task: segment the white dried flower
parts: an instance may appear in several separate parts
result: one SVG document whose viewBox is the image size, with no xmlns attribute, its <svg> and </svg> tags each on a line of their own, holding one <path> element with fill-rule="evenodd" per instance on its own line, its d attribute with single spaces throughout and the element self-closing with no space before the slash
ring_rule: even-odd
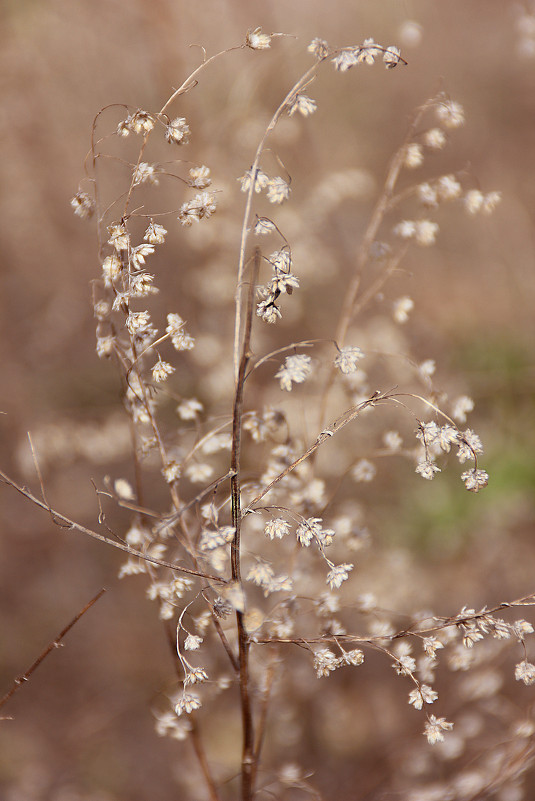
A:
<svg viewBox="0 0 535 801">
<path fill-rule="evenodd" d="M 172 712 L 166 712 L 158 717 L 155 726 L 156 731 L 159 736 L 168 736 L 179 741 L 183 741 L 187 739 L 189 732 L 191 728 L 191 724 L 186 720 L 178 720 L 176 714 Z"/>
<path fill-rule="evenodd" d="M 439 195 L 442 200 L 449 200 L 458 198 L 460 196 L 462 189 L 461 185 L 457 180 L 454 175 L 446 175 L 440 177 L 437 184 L 437 190 Z"/>
<path fill-rule="evenodd" d="M 104 358 L 109 356 L 113 353 L 114 349 L 115 338 L 110 335 L 102 337 L 98 336 L 97 337 L 96 351 L 99 358 Z"/>
<path fill-rule="evenodd" d="M 466 211 L 470 214 L 475 214 L 482 210 L 483 203 L 484 197 L 482 191 L 474 189 L 467 192 L 464 198 L 464 203 Z"/>
<path fill-rule="evenodd" d="M 534 632 L 534 628 L 532 624 L 527 621 L 521 619 L 516 621 L 515 621 L 512 628 L 515 635 L 519 640 L 523 640 L 526 635 Z"/>
<path fill-rule="evenodd" d="M 401 61 L 400 50 L 395 46 L 388 46 L 384 52 L 383 57 L 383 62 L 387 69 L 392 69 L 396 67 Z"/>
<path fill-rule="evenodd" d="M 196 635 L 188 634 L 184 642 L 184 650 L 198 650 L 203 641 L 202 637 Z"/>
<path fill-rule="evenodd" d="M 470 428 L 465 431 L 457 435 L 457 443 L 459 447 L 457 454 L 458 459 L 461 464 L 470 459 L 474 459 L 474 456 L 483 452 L 483 447 L 480 439 L 478 435 L 474 433 Z"/>
<path fill-rule="evenodd" d="M 132 131 L 136 133 L 145 135 L 151 131 L 155 125 L 155 121 L 148 112 L 141 110 L 137 110 L 133 116 L 131 117 L 129 126 Z"/>
<path fill-rule="evenodd" d="M 145 263 L 145 258 L 154 253 L 154 245 L 146 243 L 148 244 L 141 244 L 131 249 L 130 258 L 130 265 L 135 270 L 139 270 Z"/>
<path fill-rule="evenodd" d="M 515 680 L 520 681 L 527 685 L 535 684 L 535 665 L 532 664 L 525 660 L 516 665 L 515 670 Z"/>
<path fill-rule="evenodd" d="M 203 406 L 197 399 L 193 398 L 182 401 L 177 407 L 177 413 L 182 420 L 195 420 L 199 412 L 203 412 Z"/>
<path fill-rule="evenodd" d="M 165 362 L 160 359 L 152 368 L 152 378 L 154 382 L 160 383 L 166 380 L 168 376 L 175 372 L 175 368 L 167 362 Z"/>
<path fill-rule="evenodd" d="M 433 421 L 424 424 L 420 424 L 416 434 L 416 438 L 422 441 L 427 446 L 429 446 L 439 438 L 441 430 L 439 426 Z"/>
<path fill-rule="evenodd" d="M 364 354 L 359 347 L 353 346 L 345 346 L 339 349 L 339 352 L 334 361 L 335 366 L 344 374 L 349 374 L 356 371 L 358 361 L 364 357 Z"/>
<path fill-rule="evenodd" d="M 349 576 L 349 572 L 353 569 L 354 565 L 352 564 L 342 564 L 337 566 L 333 566 L 326 576 L 326 581 L 330 586 L 331 590 L 335 588 L 339 588 L 343 582 L 347 580 Z"/>
<path fill-rule="evenodd" d="M 424 703 L 429 704 L 433 703 L 438 698 L 438 694 L 427 684 L 423 684 L 409 693 L 409 704 L 414 706 L 418 710 L 422 709 Z"/>
<path fill-rule="evenodd" d="M 204 483 L 210 479 L 214 472 L 213 466 L 207 463 L 199 463 L 195 462 L 190 464 L 189 464 L 185 471 L 185 474 L 192 483 Z"/>
<path fill-rule="evenodd" d="M 336 70 L 343 72 L 347 71 L 353 66 L 358 63 L 357 59 L 357 55 L 354 49 L 344 49 L 332 58 L 332 62 L 334 65 Z"/>
<path fill-rule="evenodd" d="M 299 525 L 296 531 L 296 535 L 298 540 L 302 546 L 307 547 L 309 546 L 314 538 L 318 539 L 321 535 L 322 529 L 321 522 L 323 521 L 319 518 L 309 518 Z"/>
<path fill-rule="evenodd" d="M 269 48 L 271 43 L 271 36 L 267 34 L 262 33 L 260 26 L 247 32 L 245 42 L 246 46 L 254 50 L 260 50 Z"/>
<path fill-rule="evenodd" d="M 424 733 L 429 743 L 432 744 L 443 741 L 444 737 L 443 732 L 453 729 L 453 723 L 447 722 L 445 718 L 438 718 L 434 715 L 431 715 L 425 725 L 424 729 Z"/>
<path fill-rule="evenodd" d="M 126 326 L 129 332 L 133 335 L 141 333 L 150 327 L 150 315 L 148 311 L 134 312 L 130 311 L 126 320 Z"/>
<path fill-rule="evenodd" d="M 177 219 L 185 226 L 190 226 L 195 221 L 199 221 L 204 218 L 208 219 L 217 209 L 215 196 L 208 192 L 202 192 L 189 201 L 183 203 L 180 209 L 179 214 Z"/>
<path fill-rule="evenodd" d="M 88 193 L 80 191 L 71 199 L 70 202 L 76 216 L 78 216 L 82 219 L 90 218 L 93 214 L 95 209 L 95 203 Z"/>
<path fill-rule="evenodd" d="M 338 660 L 334 654 L 328 649 L 321 649 L 314 654 L 314 666 L 318 678 L 325 677 L 327 676 L 339 666 Z"/>
<path fill-rule="evenodd" d="M 358 649 L 353 649 L 348 652 L 344 652 L 341 658 L 341 664 L 351 666 L 356 666 L 361 665 L 364 661 L 364 654 L 362 650 Z"/>
<path fill-rule="evenodd" d="M 315 112 L 317 108 L 317 105 L 315 101 L 309 97 L 298 92 L 292 99 L 288 105 L 288 113 L 291 117 L 296 111 L 306 117 Z"/>
<path fill-rule="evenodd" d="M 140 298 L 152 294 L 156 294 L 159 290 L 153 284 L 155 276 L 144 272 L 130 275 L 130 297 Z"/>
<path fill-rule="evenodd" d="M 482 469 L 472 469 L 462 473 L 461 478 L 464 483 L 467 490 L 478 493 L 479 489 L 484 488 L 488 485 L 489 477 L 487 472 Z"/>
<path fill-rule="evenodd" d="M 267 186 L 267 198 L 271 203 L 280 204 L 288 198 L 290 193 L 290 186 L 281 176 L 269 179 Z"/>
<path fill-rule="evenodd" d="M 497 191 L 493 191 L 484 196 L 482 207 L 482 212 L 487 215 L 492 213 L 496 207 L 501 201 L 501 193 Z"/>
<path fill-rule="evenodd" d="M 406 676 L 413 674 L 416 669 L 416 660 L 411 656 L 406 654 L 400 656 L 396 662 L 392 666 L 398 675 Z"/>
<path fill-rule="evenodd" d="M 210 170 L 207 166 L 203 165 L 202 166 L 190 168 L 189 173 L 190 177 L 189 184 L 192 188 L 203 189 L 207 188 L 212 182 L 210 175 Z"/>
<path fill-rule="evenodd" d="M 181 698 L 175 707 L 176 716 L 181 716 L 183 713 L 188 714 L 200 708 L 201 704 L 200 698 L 197 695 L 184 692 Z"/>
<path fill-rule="evenodd" d="M 357 59 L 357 63 L 364 63 L 368 65 L 374 64 L 376 57 L 380 55 L 382 49 L 374 42 L 373 38 L 369 38 L 364 40 L 363 44 L 359 47 L 354 48 Z"/>
<path fill-rule="evenodd" d="M 144 240 L 152 245 L 163 244 L 165 240 L 165 235 L 167 234 L 167 230 L 161 225 L 157 223 L 151 221 L 144 234 Z"/>
<path fill-rule="evenodd" d="M 420 220 L 415 222 L 415 230 L 414 237 L 417 243 L 422 246 L 428 246 L 434 244 L 436 240 L 436 234 L 438 233 L 439 227 L 437 223 L 427 220 Z"/>
<path fill-rule="evenodd" d="M 424 134 L 423 139 L 425 145 L 431 149 L 438 150 L 442 149 L 446 143 L 446 136 L 442 129 L 438 128 L 434 128 L 429 130 Z"/>
<path fill-rule="evenodd" d="M 357 482 L 371 482 L 374 478 L 377 472 L 376 466 L 370 461 L 366 459 L 360 459 L 354 466 L 351 471 L 352 478 Z"/>
<path fill-rule="evenodd" d="M 435 637 L 431 636 L 423 639 L 422 645 L 427 656 L 433 659 L 437 658 L 436 657 L 436 651 L 444 648 L 443 643 Z"/>
<path fill-rule="evenodd" d="M 281 389 L 288 391 L 292 391 L 292 383 L 303 383 L 310 374 L 312 369 L 311 364 L 311 357 L 303 354 L 295 354 L 297 355 L 287 356 L 284 364 L 274 376 L 280 380 Z"/>
<path fill-rule="evenodd" d="M 162 473 L 167 483 L 172 483 L 180 478 L 181 472 L 181 466 L 176 460 L 171 460 L 166 464 L 162 470 Z"/>
<path fill-rule="evenodd" d="M 424 478 L 428 480 L 432 480 L 437 472 L 441 472 L 440 468 L 437 467 L 434 463 L 429 460 L 424 460 L 417 465 L 415 471 Z"/>
<path fill-rule="evenodd" d="M 417 187 L 418 198 L 424 205 L 430 208 L 436 207 L 438 204 L 438 195 L 436 187 L 432 186 L 428 183 L 422 183 Z"/>
<path fill-rule="evenodd" d="M 197 667 L 196 668 L 192 668 L 190 672 L 188 672 L 184 680 L 184 686 L 189 686 L 189 685 L 202 683 L 208 680 L 208 674 L 203 668 Z"/>
<path fill-rule="evenodd" d="M 457 398 L 453 404 L 452 415 L 454 419 L 462 423 L 466 423 L 466 415 L 474 409 L 474 403 L 473 399 L 464 395 Z"/>
<path fill-rule="evenodd" d="M 451 100 L 446 100 L 437 105 L 435 111 L 437 117 L 444 126 L 448 128 L 456 128 L 462 126 L 465 120 L 463 107 L 458 103 Z"/>
<path fill-rule="evenodd" d="M 254 177 L 254 190 L 257 194 L 267 187 L 270 181 L 269 177 L 259 168 L 257 168 Z M 253 182 L 253 171 L 252 168 L 246 172 L 239 180 L 241 184 L 241 192 L 248 192 L 252 182 Z"/>
<path fill-rule="evenodd" d="M 423 164 L 423 150 L 422 145 L 416 143 L 412 143 L 406 146 L 404 162 L 405 167 L 412 169 L 419 167 Z"/>
<path fill-rule="evenodd" d="M 134 187 L 147 182 L 156 185 L 158 184 L 157 170 L 156 166 L 141 161 L 134 169 L 132 181 Z"/>
<path fill-rule="evenodd" d="M 272 540 L 276 538 L 281 539 L 289 533 L 290 525 L 287 521 L 282 518 L 277 518 L 267 522 L 264 529 L 264 533 Z"/>
<path fill-rule="evenodd" d="M 122 478 L 117 478 L 114 483 L 114 490 L 118 497 L 124 500 L 135 500 L 135 494 L 130 484 L 126 479 Z"/>
<path fill-rule="evenodd" d="M 122 268 L 122 263 L 116 254 L 111 254 L 105 258 L 102 264 L 102 268 L 104 284 L 107 288 L 111 287 L 121 274 Z"/>
<path fill-rule="evenodd" d="M 400 450 L 402 446 L 403 441 L 399 433 L 399 432 L 395 431 L 388 431 L 383 434 L 383 441 L 385 446 L 388 450 L 392 452 L 396 452 Z"/>
<path fill-rule="evenodd" d="M 253 228 L 254 235 L 264 235 L 272 232 L 276 230 L 276 226 L 272 221 L 267 218 L 257 218 L 257 219 Z"/>
<path fill-rule="evenodd" d="M 110 236 L 107 243 L 114 247 L 117 252 L 128 249 L 130 241 L 130 236 L 123 223 L 113 223 L 107 229 Z"/>
<path fill-rule="evenodd" d="M 190 129 L 185 118 L 181 117 L 174 119 L 167 124 L 165 132 L 165 138 L 168 143 L 183 145 L 188 143 L 190 134 Z"/>
<path fill-rule="evenodd" d="M 329 54 L 329 47 L 328 43 L 324 40 L 319 38 L 314 38 L 307 48 L 308 52 L 312 53 L 316 59 L 320 60 L 326 58 Z"/>
<path fill-rule="evenodd" d="M 404 220 L 397 224 L 393 229 L 393 233 L 403 239 L 409 239 L 414 237 L 416 232 L 416 222 L 408 220 Z"/>
<path fill-rule="evenodd" d="M 414 302 L 409 296 L 403 296 L 396 300 L 393 305 L 393 319 L 399 324 L 403 324 L 408 321 L 410 312 L 414 307 Z"/>
<path fill-rule="evenodd" d="M 271 297 L 269 297 L 262 301 L 257 305 L 256 314 L 269 324 L 273 324 L 282 317 L 280 310 L 276 305 Z"/>
<path fill-rule="evenodd" d="M 435 360 L 431 359 L 427 359 L 422 362 L 418 365 L 418 371 L 423 378 L 427 379 L 431 378 L 434 374 L 436 370 L 436 364 Z"/>
</svg>

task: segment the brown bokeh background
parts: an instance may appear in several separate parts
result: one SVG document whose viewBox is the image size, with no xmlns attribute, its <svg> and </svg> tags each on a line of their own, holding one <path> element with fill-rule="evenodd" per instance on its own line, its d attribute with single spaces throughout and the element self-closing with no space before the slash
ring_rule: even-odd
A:
<svg viewBox="0 0 535 801">
<path fill-rule="evenodd" d="M 1 469 L 36 488 L 25 432 L 49 432 L 42 466 L 49 499 L 61 511 L 94 526 L 98 512 L 92 479 L 101 487 L 104 474 L 122 475 L 120 385 L 111 366 L 96 359 L 90 283 L 100 272 L 93 226 L 73 217 L 69 203 L 81 180 L 94 114 L 114 101 L 154 111 L 199 63 L 201 44 L 208 54 L 241 43 L 248 27 L 286 33 L 265 53 L 230 53 L 176 109 L 187 117 L 193 132 L 189 158 L 210 165 L 222 195 L 222 224 L 214 240 L 176 230 L 160 263 L 163 309 L 186 312 L 190 331 L 205 330 L 208 344 L 226 330 L 231 279 L 236 261 L 242 200 L 235 179 L 249 167 L 263 124 L 310 59 L 305 47 L 317 35 L 338 46 L 358 43 L 370 36 L 384 44 L 400 44 L 409 65 L 389 73 L 381 68 L 339 75 L 325 68 L 313 89 L 319 111 L 304 126 L 282 125 L 278 145 L 292 176 L 294 216 L 318 182 L 332 171 L 366 169 L 379 184 L 413 109 L 442 88 L 465 107 L 467 123 L 429 174 L 465 169 L 473 186 L 502 191 L 503 201 L 493 217 L 470 220 L 449 211 L 437 247 L 413 254 L 391 297 L 409 293 L 417 304 L 411 346 L 418 359 L 436 357 L 455 391 L 474 396 L 477 410 L 469 422 L 484 438 L 491 483 L 485 494 L 458 500 L 461 490 L 446 483 L 422 494 L 414 476 L 393 483 L 391 499 L 375 520 L 382 544 L 408 547 L 424 573 L 440 588 L 448 612 L 533 592 L 534 449 L 535 329 L 535 58 L 527 58 L 517 18 L 524 4 L 497 0 L 380 0 L 268 0 L 261 2 L 158 0 L 5 0 L 1 6 L 0 57 L 1 413 Z M 119 553 L 54 526 L 49 518 L 5 486 L 0 489 L 1 692 L 102 585 L 110 589 L 6 707 L 0 731 L 0 796 L 7 801 L 107 801 L 181 798 L 178 786 L 194 757 L 183 746 L 156 737 L 149 709 L 173 673 L 167 645 L 136 578 L 118 582 Z M 365 798 L 386 764 L 361 733 L 350 743 L 311 756 L 308 765 L 330 797 Z M 349 259 L 370 210 L 365 197 L 323 231 L 324 245 L 336 260 Z M 313 282 L 305 297 L 312 311 L 295 319 L 300 336 L 332 336 L 331 300 L 337 293 L 327 280 Z M 211 383 L 191 370 L 185 394 L 210 395 Z M 423 26 L 419 44 L 399 41 L 407 19 Z M 533 690 L 524 687 L 516 703 L 529 707 Z M 215 412 L 228 412 L 223 398 L 216 398 Z M 111 113 L 110 131 L 122 118 Z M 318 734 L 313 742 L 319 750 L 326 747 Z M 380 748 L 391 748 L 383 730 Z M 213 742 L 222 761 L 225 749 Z M 363 778 L 363 760 L 372 779 Z"/>
</svg>

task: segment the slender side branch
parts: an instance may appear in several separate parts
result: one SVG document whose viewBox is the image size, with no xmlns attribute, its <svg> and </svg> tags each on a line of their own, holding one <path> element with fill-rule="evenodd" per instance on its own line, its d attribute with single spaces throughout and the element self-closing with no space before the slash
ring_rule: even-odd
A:
<svg viewBox="0 0 535 801">
<path fill-rule="evenodd" d="M 245 256 L 247 244 L 249 219 L 251 214 L 252 204 L 255 187 L 255 180 L 261 156 L 267 139 L 287 105 L 300 89 L 308 83 L 317 70 L 319 62 L 317 62 L 301 77 L 287 94 L 274 113 L 258 146 L 250 172 L 252 177 L 250 186 L 247 195 L 246 204 L 242 226 L 238 270 L 237 290 L 235 303 L 236 307 L 234 342 L 234 365 L 236 374 L 239 368 L 238 362 L 241 325 L 241 315 L 243 284 L 243 276 L 245 268 Z"/>
<path fill-rule="evenodd" d="M 196 576 L 219 583 L 227 583 L 224 579 L 192 569 L 177 565 L 167 561 L 155 558 L 134 549 L 121 542 L 114 541 L 74 521 L 52 508 L 35 496 L 26 488 L 17 483 L 0 470 L 0 480 L 12 487 L 37 506 L 49 512 L 52 516 L 55 523 L 68 529 L 73 529 L 125 552 L 131 555 L 160 566 L 166 567 L 176 571 Z"/>
<path fill-rule="evenodd" d="M 262 490 L 259 494 L 252 499 L 243 511 L 244 516 L 253 511 L 255 505 L 282 479 L 313 454 L 325 441 L 329 439 L 346 425 L 353 420 L 368 406 L 372 406 L 381 401 L 390 400 L 393 396 L 388 392 L 386 393 L 377 393 L 357 406 L 350 409 L 345 412 L 334 421 L 329 428 L 322 431 L 318 436 L 315 441 L 305 452 L 279 474 L 266 486 Z"/>
<path fill-rule="evenodd" d="M 61 642 L 66 635 L 89 609 L 102 597 L 106 590 L 105 587 L 98 592 L 68 624 L 37 658 L 27 670 L 24 674 L 16 678 L 11 688 L 0 700 L 0 707 L 2 707 L 29 678 L 51 651 L 60 646 Z"/>
</svg>

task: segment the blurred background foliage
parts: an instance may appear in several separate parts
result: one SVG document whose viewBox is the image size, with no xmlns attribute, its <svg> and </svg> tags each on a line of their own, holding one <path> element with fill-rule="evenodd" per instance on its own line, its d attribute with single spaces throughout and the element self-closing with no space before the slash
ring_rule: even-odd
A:
<svg viewBox="0 0 535 801">
<path fill-rule="evenodd" d="M 199 1 L 169 0 L 5 0 L 0 6 L 0 195 L 1 285 L 0 356 L 2 367 L 0 432 L 1 468 L 36 487 L 25 433 L 48 428 L 52 442 L 64 442 L 44 465 L 48 496 L 56 507 L 91 526 L 99 513 L 91 480 L 101 485 L 104 474 L 123 475 L 127 439 L 119 405 L 120 385 L 112 365 L 96 360 L 90 283 L 100 272 L 94 228 L 73 217 L 69 203 L 80 182 L 94 114 L 114 101 L 155 111 L 200 61 L 203 46 L 208 54 L 241 43 L 248 27 L 287 33 L 265 53 L 231 53 L 202 76 L 198 88 L 181 99 L 180 112 L 193 130 L 188 158 L 209 165 L 222 194 L 217 232 L 170 230 L 169 243 L 157 263 L 160 311 L 179 310 L 195 337 L 202 330 L 207 352 L 231 329 L 226 302 L 232 298 L 243 202 L 236 179 L 250 166 L 256 145 L 269 116 L 310 60 L 305 47 L 317 35 L 335 46 L 358 44 L 368 36 L 386 45 L 399 44 L 410 65 L 390 72 L 379 68 L 340 75 L 325 67 L 310 93 L 318 102 L 318 113 L 301 125 L 284 119 L 275 136 L 277 152 L 292 174 L 292 197 L 284 217 L 285 231 L 296 227 L 319 183 L 333 172 L 359 170 L 364 188 L 335 217 L 323 221 L 324 273 L 302 270 L 303 304 L 280 330 L 259 336 L 262 345 L 286 343 L 291 336 L 332 336 L 332 309 L 341 289 L 332 280 L 332 262 L 344 263 L 354 254 L 390 157 L 403 138 L 412 109 L 442 89 L 465 107 L 467 122 L 433 164 L 434 175 L 462 168 L 483 191 L 500 189 L 504 200 L 492 218 L 466 221 L 446 209 L 437 247 L 411 251 L 388 293 L 412 295 L 416 308 L 409 330 L 412 351 L 421 359 L 434 358 L 455 391 L 470 394 L 477 405 L 469 423 L 483 438 L 490 487 L 478 495 L 465 494 L 454 468 L 429 485 L 393 459 L 366 490 L 378 556 L 370 556 L 367 571 L 404 570 L 407 553 L 420 572 L 421 601 L 448 615 L 461 607 L 517 597 L 533 591 L 535 462 L 534 365 L 535 59 L 526 58 L 516 20 L 524 5 L 500 0 L 385 0 Z M 120 554 L 60 528 L 9 489 L 3 489 L 0 510 L 1 686 L 5 688 L 102 585 L 110 589 L 6 708 L 0 732 L 0 796 L 8 801 L 141 801 L 174 798 L 191 758 L 185 747 L 156 737 L 150 710 L 172 675 L 172 661 L 138 578 L 117 581 Z M 300 742 L 321 786 L 330 797 L 362 798 L 379 784 L 400 732 L 417 730 L 405 721 L 402 699 L 381 697 L 379 667 L 376 695 L 364 698 L 357 682 L 344 689 L 362 725 L 352 725 L 340 708 L 345 738 L 338 738 L 319 695 L 310 697 L 301 716 L 312 726 Z M 218 384 L 191 370 L 182 376 L 186 395 L 197 393 L 206 403 Z M 421 42 L 402 41 L 407 19 L 421 24 Z M 386 707 L 395 710 L 372 741 L 367 731 Z M 213 729 L 211 748 L 224 765 L 225 746 Z M 120 108 L 106 119 L 110 132 L 124 116 Z M 532 690 L 521 688 L 518 704 L 532 703 Z M 221 398 L 215 398 L 214 411 L 228 413 Z M 162 209 L 177 203 L 163 192 Z M 208 287 L 215 288 L 208 304 L 201 305 Z M 79 442 L 90 439 L 94 447 L 85 453 Z"/>
</svg>

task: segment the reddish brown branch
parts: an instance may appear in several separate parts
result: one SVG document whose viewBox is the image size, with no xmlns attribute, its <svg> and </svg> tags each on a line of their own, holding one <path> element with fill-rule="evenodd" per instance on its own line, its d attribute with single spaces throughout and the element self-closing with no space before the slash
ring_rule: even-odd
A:
<svg viewBox="0 0 535 801">
<path fill-rule="evenodd" d="M 102 596 L 107 590 L 103 588 L 93 597 L 36 659 L 25 673 L 15 679 L 11 688 L 0 700 L 0 706 L 1 708 L 30 677 L 52 650 L 59 647 L 62 640 L 70 630 L 78 621 Z"/>
</svg>

